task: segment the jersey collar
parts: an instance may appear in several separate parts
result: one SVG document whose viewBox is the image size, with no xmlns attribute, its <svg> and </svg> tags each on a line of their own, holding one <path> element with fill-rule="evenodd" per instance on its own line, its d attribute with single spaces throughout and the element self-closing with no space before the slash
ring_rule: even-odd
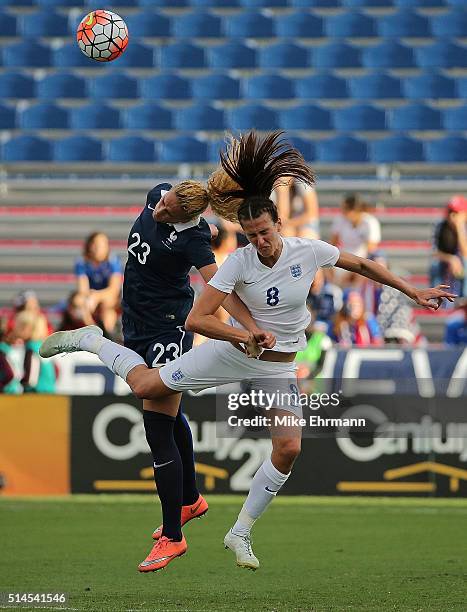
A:
<svg viewBox="0 0 467 612">
<path fill-rule="evenodd" d="M 166 225 L 172 225 L 175 229 L 177 232 L 181 232 L 192 227 L 193 227 L 197 226 L 200 222 L 201 217 L 199 216 L 187 222 L 183 223 L 169 223 Z"/>
</svg>

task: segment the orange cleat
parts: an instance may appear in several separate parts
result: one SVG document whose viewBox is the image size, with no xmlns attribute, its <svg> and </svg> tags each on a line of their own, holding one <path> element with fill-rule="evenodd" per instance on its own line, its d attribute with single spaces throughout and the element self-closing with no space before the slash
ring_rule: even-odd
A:
<svg viewBox="0 0 467 612">
<path fill-rule="evenodd" d="M 207 513 L 208 509 L 208 505 L 205 499 L 200 495 L 197 500 L 193 505 L 182 506 L 181 519 L 181 526 L 183 527 L 186 523 L 195 518 L 200 518 Z M 161 538 L 162 533 L 163 525 L 161 525 L 153 532 L 152 537 L 155 541 Z"/>
<path fill-rule="evenodd" d="M 180 542 L 168 539 L 168 538 L 164 536 L 159 538 L 157 542 L 153 546 L 152 550 L 144 561 L 138 565 L 138 570 L 141 572 L 153 572 L 164 568 L 172 561 L 176 558 L 182 556 L 187 551 L 187 544 L 183 535 Z"/>
</svg>

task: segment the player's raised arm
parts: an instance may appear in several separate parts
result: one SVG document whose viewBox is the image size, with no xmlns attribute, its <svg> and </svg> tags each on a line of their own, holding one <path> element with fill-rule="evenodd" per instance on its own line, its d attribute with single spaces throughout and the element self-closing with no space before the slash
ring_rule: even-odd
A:
<svg viewBox="0 0 467 612">
<path fill-rule="evenodd" d="M 448 285 L 439 285 L 435 288 L 419 289 L 411 285 L 399 277 L 393 274 L 386 268 L 375 262 L 349 253 L 341 252 L 339 257 L 336 262 L 335 266 L 361 275 L 399 290 L 413 300 L 419 305 L 427 309 L 436 310 L 440 307 L 443 299 L 453 302 L 456 295 L 447 291 Z"/>
</svg>

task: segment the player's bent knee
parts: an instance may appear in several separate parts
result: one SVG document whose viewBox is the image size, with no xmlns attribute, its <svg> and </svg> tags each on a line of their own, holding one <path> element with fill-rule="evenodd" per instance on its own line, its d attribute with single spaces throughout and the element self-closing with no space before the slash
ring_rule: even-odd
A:
<svg viewBox="0 0 467 612">
<path fill-rule="evenodd" d="M 281 458 L 284 462 L 292 464 L 297 458 L 301 451 L 301 443 L 300 439 L 293 438 L 289 440 L 284 440 L 277 449 L 277 451 Z"/>
</svg>

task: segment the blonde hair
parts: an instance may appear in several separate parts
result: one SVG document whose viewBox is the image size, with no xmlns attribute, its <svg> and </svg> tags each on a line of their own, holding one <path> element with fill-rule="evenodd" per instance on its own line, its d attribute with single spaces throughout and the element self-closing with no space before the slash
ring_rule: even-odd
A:
<svg viewBox="0 0 467 612">
<path fill-rule="evenodd" d="M 42 313 L 37 314 L 30 311 L 21 311 L 15 318 L 15 328 L 23 333 L 27 331 L 30 340 L 43 340 L 48 334 L 48 326 L 46 318 Z"/>
<path fill-rule="evenodd" d="M 191 218 L 194 218 L 203 212 L 208 206 L 210 202 L 208 192 L 204 185 L 198 181 L 186 180 L 176 185 L 173 189 L 178 201 L 185 211 L 189 214 Z"/>
</svg>

